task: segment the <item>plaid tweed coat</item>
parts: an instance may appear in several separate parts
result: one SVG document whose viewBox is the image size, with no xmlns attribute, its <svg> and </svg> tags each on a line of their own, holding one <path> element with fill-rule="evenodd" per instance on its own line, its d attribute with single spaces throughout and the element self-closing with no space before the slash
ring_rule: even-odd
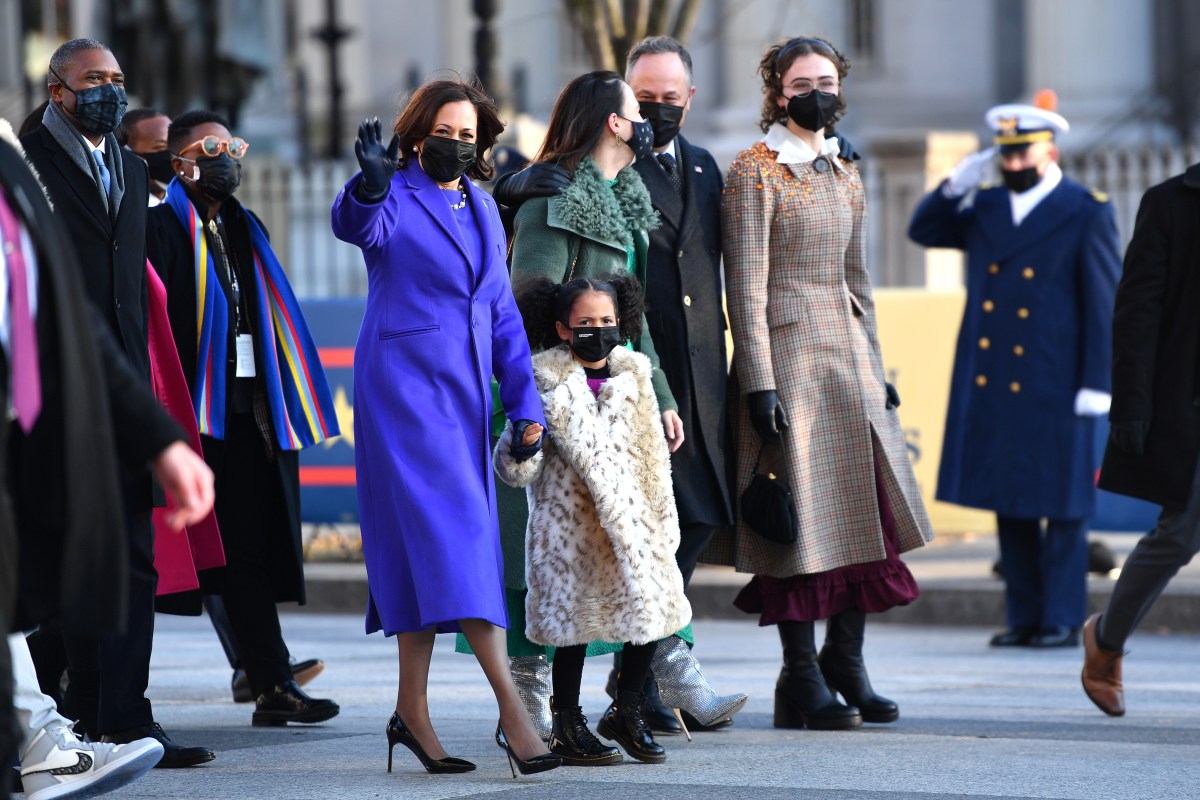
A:
<svg viewBox="0 0 1200 800">
<path fill-rule="evenodd" d="M 745 395 L 762 390 L 777 390 L 789 420 L 782 457 L 773 464 L 765 455 L 761 469 L 787 474 L 798 514 L 798 541 L 789 547 L 764 540 L 739 520 L 736 529 L 718 536 L 703 560 L 736 566 L 736 570 L 780 578 L 819 572 L 885 558 L 873 463 L 878 462 L 897 523 L 899 551 L 915 549 L 933 537 L 912 469 L 897 413 L 886 409 L 886 391 L 869 275 L 863 258 L 866 217 L 864 189 L 856 166 L 829 153 L 807 162 L 779 163 L 777 150 L 767 145 L 792 137 L 781 125 L 764 140 L 738 155 L 727 177 L 722 218 L 729 311 L 735 345 L 733 410 L 736 441 L 736 502 L 752 478 L 763 442 L 750 424 Z"/>
</svg>

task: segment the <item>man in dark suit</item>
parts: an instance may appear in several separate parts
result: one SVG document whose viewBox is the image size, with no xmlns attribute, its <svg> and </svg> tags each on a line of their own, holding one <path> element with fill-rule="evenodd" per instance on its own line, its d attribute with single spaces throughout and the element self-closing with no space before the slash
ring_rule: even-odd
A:
<svg viewBox="0 0 1200 800">
<path fill-rule="evenodd" d="M 4 633 L 54 621 L 71 632 L 117 632 L 125 625 L 128 558 L 116 476 L 118 465 L 153 465 L 155 474 L 177 503 L 170 524 L 189 524 L 212 509 L 212 474 L 182 440 L 182 431 L 158 405 L 143 379 L 132 371 L 97 312 L 84 298 L 74 250 L 21 154 L 7 143 L 11 129 L 0 119 L 0 300 L 5 304 L 0 319 L 0 407 L 9 410 L 0 428 L 0 547 L 7 549 L 19 540 L 19 557 L 3 559 L 5 601 L 17 590 L 15 619 L 4 616 Z M 25 791 L 67 796 L 108 791 L 137 776 L 161 755 L 160 743 L 148 738 L 133 746 L 82 743 L 51 710 L 27 706 L 38 687 L 21 685 L 22 722 L 33 727 L 18 733 Z M 28 308 L 17 314 L 15 285 L 27 286 Z M 47 769 L 77 755 L 79 768 L 67 771 Z"/>
<path fill-rule="evenodd" d="M 1070 129 L 1066 120 L 1048 108 L 1008 103 L 986 112 L 996 148 L 969 157 L 916 208 L 908 234 L 924 246 L 957 248 L 966 251 L 967 301 L 957 347 L 937 490 L 937 499 L 996 512 L 1009 628 L 993 637 L 991 646 L 1074 647 L 1086 612 L 1087 522 L 1094 509 L 1094 418 L 1108 411 L 1112 308 L 1120 261 L 1115 215 L 1106 197 L 1064 176 L 1057 164 L 1056 136 Z M 985 169 L 998 159 L 1005 186 L 979 187 Z"/>
<path fill-rule="evenodd" d="M 1113 337 L 1111 428 L 1099 482 L 1100 488 L 1161 504 L 1162 510 L 1155 528 L 1142 538 L 1127 558 L 1104 612 L 1088 618 L 1084 630 L 1085 661 L 1081 680 L 1088 696 L 1107 714 L 1120 717 L 1125 709 L 1121 669 L 1125 643 L 1175 574 L 1200 551 L 1200 355 L 1200 288 L 1194 278 L 1200 269 L 1200 163 L 1144 193 L 1116 296 Z"/>
<path fill-rule="evenodd" d="M 39 127 L 21 138 L 29 161 L 39 173 L 58 216 L 70 232 L 86 295 L 100 313 L 134 373 L 149 387 L 149 361 L 147 345 L 146 222 L 148 199 L 147 167 L 139 158 L 125 157 L 113 133 L 125 111 L 124 75 L 109 48 L 93 39 L 76 39 L 61 45 L 51 58 L 48 76 L 50 102 Z M 120 474 L 120 493 L 125 513 L 129 557 L 128 608 L 124 634 L 99 638 L 64 630 L 62 635 L 69 661 L 69 684 L 62 710 L 94 738 L 102 737 L 119 743 L 148 736 L 159 739 L 167 752 L 158 766 L 191 766 L 214 758 L 207 748 L 185 748 L 174 745 L 154 720 L 150 702 L 145 696 L 153 635 L 155 587 L 151 515 L 156 490 L 145 468 L 124 469 Z M 53 637 L 54 629 L 43 629 L 30 642 L 36 658 L 40 649 L 36 637 Z"/>
</svg>

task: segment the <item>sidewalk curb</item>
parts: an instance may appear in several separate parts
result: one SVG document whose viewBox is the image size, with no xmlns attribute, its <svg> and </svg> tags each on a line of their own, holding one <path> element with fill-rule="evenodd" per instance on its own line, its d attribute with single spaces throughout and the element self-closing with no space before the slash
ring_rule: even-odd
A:
<svg viewBox="0 0 1200 800">
<path fill-rule="evenodd" d="M 876 617 L 879 622 L 913 625 L 986 626 L 1005 627 L 1003 584 L 995 578 L 927 581 L 921 585 L 921 597 L 909 606 L 895 608 Z M 308 603 L 299 610 L 309 613 L 341 613 L 360 614 L 365 612 L 367 595 L 366 574 L 310 576 L 307 581 Z M 1174 590 L 1168 587 L 1140 627 L 1144 630 L 1200 632 L 1200 593 L 1189 584 Z M 692 583 L 687 592 L 695 618 L 737 620 L 755 623 L 755 618 L 734 608 L 733 601 L 742 586 L 739 582 Z M 1115 581 L 1103 578 L 1089 578 L 1088 613 L 1105 609 Z"/>
</svg>

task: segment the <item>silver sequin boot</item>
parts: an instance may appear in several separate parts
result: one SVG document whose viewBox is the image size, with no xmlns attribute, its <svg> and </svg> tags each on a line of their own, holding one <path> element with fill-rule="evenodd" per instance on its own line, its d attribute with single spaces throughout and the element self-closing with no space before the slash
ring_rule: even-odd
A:
<svg viewBox="0 0 1200 800">
<path fill-rule="evenodd" d="M 740 710 L 748 699 L 747 694 L 718 695 L 703 674 L 687 643 L 677 636 L 670 636 L 659 643 L 652 662 L 652 671 L 658 685 L 662 700 L 667 706 L 677 708 L 689 714 L 703 725 L 708 726 L 730 718 Z"/>
<path fill-rule="evenodd" d="M 540 738 L 544 741 L 548 741 L 552 734 L 553 720 L 550 706 L 551 686 L 551 666 L 544 655 L 514 657 L 510 657 L 510 670 L 517 690 Z"/>
</svg>

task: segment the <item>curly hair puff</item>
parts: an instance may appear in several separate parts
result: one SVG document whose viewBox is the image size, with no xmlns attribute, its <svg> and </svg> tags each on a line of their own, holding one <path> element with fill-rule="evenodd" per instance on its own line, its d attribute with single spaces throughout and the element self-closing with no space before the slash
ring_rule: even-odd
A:
<svg viewBox="0 0 1200 800">
<path fill-rule="evenodd" d="M 764 98 L 760 123 L 761 130 L 766 133 L 774 123 L 787 120 L 787 110 L 779 105 L 778 101 L 782 96 L 782 79 L 795 60 L 801 56 L 813 54 L 821 56 L 832 62 L 837 69 L 839 84 L 843 82 L 850 69 L 850 61 L 828 41 L 818 37 L 798 37 L 769 47 L 762 57 L 758 70 L 763 82 Z M 827 137 L 833 135 L 836 123 L 844 116 L 847 106 L 843 87 L 839 92 L 837 109 L 823 132 Z"/>
<path fill-rule="evenodd" d="M 533 351 L 548 349 L 562 343 L 554 323 L 559 322 L 568 328 L 571 311 L 579 297 L 589 292 L 598 292 L 609 296 L 613 301 L 619 321 L 619 330 L 623 340 L 636 342 L 641 336 L 644 302 L 640 282 L 633 276 L 626 273 L 590 278 L 575 279 L 565 284 L 557 284 L 547 277 L 527 277 L 519 279 L 514 291 L 518 309 L 521 313 L 528 342 Z"/>
</svg>

